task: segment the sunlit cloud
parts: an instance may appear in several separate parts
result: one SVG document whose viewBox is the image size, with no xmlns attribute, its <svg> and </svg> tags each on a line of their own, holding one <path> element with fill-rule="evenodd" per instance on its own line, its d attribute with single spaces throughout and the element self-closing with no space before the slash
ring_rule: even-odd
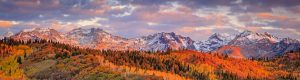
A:
<svg viewBox="0 0 300 80">
<path fill-rule="evenodd" d="M 67 14 L 63 14 L 63 17 L 69 17 L 71 15 Z"/>
<path fill-rule="evenodd" d="M 278 16 L 271 13 L 257 13 L 257 17 L 260 19 L 274 20 L 284 20 L 288 18 L 287 16 Z"/>
<path fill-rule="evenodd" d="M 117 6 L 113 6 L 112 8 L 113 10 L 117 9 L 120 10 L 124 10 L 124 9 L 126 10 L 122 13 L 114 14 L 111 16 L 117 17 L 121 17 L 130 16 L 138 7 L 131 5 L 119 5 Z"/>
<path fill-rule="evenodd" d="M 205 30 L 212 30 L 216 28 L 210 27 L 198 27 L 196 28 L 194 29 L 196 30 L 200 30 L 198 31 Z"/>
<path fill-rule="evenodd" d="M 244 1 L 242 0 L 237 0 L 232 2 L 234 4 L 240 4 Z"/>
<path fill-rule="evenodd" d="M 278 32 L 278 35 L 287 36 L 295 36 L 296 38 L 300 38 L 299 34 L 300 28 L 300 7 L 299 2 L 293 2 L 277 0 L 273 1 L 267 0 L 186 0 L 155 0 L 151 1 L 139 0 L 34 0 L 26 1 L 5 0 L 0 2 L 0 21 L 1 33 L 8 29 L 15 31 L 21 30 L 25 28 L 40 27 L 48 27 L 57 29 L 61 31 L 67 31 L 71 29 L 82 27 L 82 28 L 97 27 L 103 28 L 115 34 L 127 37 L 133 37 L 151 34 L 159 32 L 176 32 L 186 36 L 190 36 L 194 39 L 199 40 L 205 40 L 205 38 L 196 36 L 208 36 L 214 33 L 237 33 L 246 30 L 261 32 L 265 31 L 274 33 Z M 291 32 L 287 35 L 281 32 L 286 32 Z M 206 32 L 206 35 L 201 33 Z"/>
<path fill-rule="evenodd" d="M 182 5 L 177 2 L 168 2 L 168 4 L 167 5 L 163 5 L 159 6 L 159 11 L 157 12 L 162 13 L 190 13 L 192 10 L 186 6 Z"/>
<path fill-rule="evenodd" d="M 9 28 L 20 23 L 17 22 L 15 21 L 12 21 L 0 20 L 0 28 Z"/>
<path fill-rule="evenodd" d="M 158 25 L 158 23 L 148 22 L 147 21 L 147 25 L 152 26 Z"/>
<path fill-rule="evenodd" d="M 103 18 L 95 17 L 97 18 L 93 18 L 88 20 L 79 20 L 76 24 L 80 25 L 81 26 L 101 26 L 103 25 L 98 22 L 101 21 L 105 21 L 108 19 Z"/>
<path fill-rule="evenodd" d="M 112 6 L 111 9 L 116 10 L 121 10 L 126 8 L 128 6 L 124 5 L 119 5 L 115 6 Z"/>
</svg>

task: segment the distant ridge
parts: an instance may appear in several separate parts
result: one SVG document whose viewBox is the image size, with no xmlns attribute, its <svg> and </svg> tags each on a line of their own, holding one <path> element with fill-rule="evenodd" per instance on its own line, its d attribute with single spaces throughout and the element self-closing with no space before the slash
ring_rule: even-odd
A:
<svg viewBox="0 0 300 80">
<path fill-rule="evenodd" d="M 163 32 L 141 37 L 135 38 L 130 38 L 130 39 L 119 36 L 113 35 L 100 28 L 92 28 L 88 29 L 78 28 L 71 30 L 70 32 L 64 33 L 59 32 L 53 29 L 47 28 L 33 28 L 31 29 L 25 29 L 15 34 L 10 32 L 0 37 L 0 38 L 4 36 L 19 40 L 42 39 L 50 40 L 82 47 L 97 49 L 103 49 L 126 50 L 132 50 L 155 51 L 163 51 L 169 49 L 169 48 L 177 50 L 180 49 L 186 49 L 200 51 L 208 52 L 212 51 L 214 52 L 216 51 L 223 54 L 238 54 L 233 52 L 238 52 L 240 57 L 250 58 L 253 57 L 273 57 L 277 55 L 281 55 L 286 52 L 299 49 L 300 47 L 300 43 L 298 40 L 289 38 L 283 38 L 281 39 L 266 32 L 264 33 L 258 33 L 250 31 L 244 31 L 237 35 L 233 35 L 218 33 L 212 35 L 205 41 L 195 41 L 188 37 L 182 36 L 172 32 L 169 33 Z M 238 48 L 240 49 L 237 51 L 233 51 Z"/>
</svg>

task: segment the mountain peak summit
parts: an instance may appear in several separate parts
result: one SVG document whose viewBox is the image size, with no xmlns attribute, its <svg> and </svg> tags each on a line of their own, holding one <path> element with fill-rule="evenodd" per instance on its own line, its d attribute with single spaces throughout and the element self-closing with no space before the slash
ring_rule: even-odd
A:
<svg viewBox="0 0 300 80">
<path fill-rule="evenodd" d="M 237 36 L 243 37 L 248 36 L 254 34 L 258 34 L 258 33 L 248 30 L 246 30 L 242 32 Z"/>
<path fill-rule="evenodd" d="M 215 33 L 208 38 L 209 39 L 215 39 L 213 38 L 219 39 L 223 39 L 232 37 L 232 35 L 225 33 Z"/>
<path fill-rule="evenodd" d="M 14 33 L 10 31 L 8 32 L 7 32 L 2 35 L 0 35 L 0 39 L 2 39 L 6 37 L 10 37 L 14 35 Z"/>
<path fill-rule="evenodd" d="M 206 52 L 214 50 L 224 45 L 227 45 L 234 37 L 235 36 L 225 33 L 215 33 L 209 37 L 208 40 L 207 40 L 203 42 L 199 41 L 201 42 L 197 42 L 194 44 L 197 50 L 205 51 Z"/>
</svg>

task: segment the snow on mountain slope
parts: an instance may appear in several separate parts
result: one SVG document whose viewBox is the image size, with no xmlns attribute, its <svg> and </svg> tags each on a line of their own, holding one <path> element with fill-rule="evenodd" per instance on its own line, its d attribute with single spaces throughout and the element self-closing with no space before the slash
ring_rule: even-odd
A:
<svg viewBox="0 0 300 80">
<path fill-rule="evenodd" d="M 287 38 L 282 39 L 280 42 L 279 41 L 276 45 L 275 47 L 274 45 L 274 49 L 273 52 L 277 54 L 278 55 L 283 55 L 283 53 L 286 53 L 290 51 L 295 51 L 300 49 L 300 41 L 299 41 L 295 39 Z"/>
<path fill-rule="evenodd" d="M 128 39 L 117 36 L 115 36 L 99 28 L 95 28 L 87 29 L 77 28 L 67 33 L 66 36 L 68 39 L 69 40 L 73 43 L 77 45 L 90 48 L 101 49 L 109 49 L 124 50 L 128 49 Z"/>
<path fill-rule="evenodd" d="M 300 42 L 296 40 L 287 38 L 281 39 L 280 39 L 265 32 L 266 33 L 259 33 L 248 31 L 244 31 L 238 35 L 232 40 L 228 43 L 228 46 L 233 46 L 238 47 L 240 48 L 239 53 L 241 53 L 244 57 L 248 58 L 252 58 L 252 57 L 256 58 L 263 57 L 273 57 L 277 55 L 281 55 L 285 52 L 293 50 L 296 50 L 300 48 Z M 221 47 L 221 49 L 226 50 L 232 50 L 230 47 L 226 49 L 223 49 L 227 47 Z M 221 52 L 219 48 L 218 52 Z"/>
<path fill-rule="evenodd" d="M 258 33 L 249 31 L 245 31 L 241 33 L 234 38 L 236 39 L 233 39 L 230 43 L 230 44 L 239 45 L 246 45 L 250 43 L 266 43 L 270 42 L 271 43 L 275 43 L 280 41 L 280 39 L 276 38 L 278 37 L 273 36 L 266 32 L 262 34 L 263 33 Z"/>
<path fill-rule="evenodd" d="M 146 36 L 139 38 L 135 39 L 138 41 L 136 42 L 141 42 L 142 46 L 139 48 L 142 50 L 151 50 L 155 51 L 160 50 L 167 50 L 168 48 L 175 49 L 195 49 L 194 44 L 193 46 L 194 41 L 190 38 L 188 37 L 184 37 L 180 35 L 176 35 L 174 32 L 168 33 L 163 32 L 161 33 L 157 33 L 152 35 Z"/>
<path fill-rule="evenodd" d="M 185 48 L 190 49 L 194 49 L 193 45 L 194 41 L 188 37 L 184 37 L 176 34 L 172 32 L 173 33 L 164 33 L 164 32 L 138 38 L 128 39 L 113 35 L 108 33 L 101 29 L 97 28 L 85 29 L 79 28 L 71 31 L 66 34 L 68 39 L 77 45 L 91 48 L 102 49 L 106 49 L 125 50 L 155 50 L 153 51 L 162 50 L 167 50 L 168 48 L 177 49 L 181 49 Z"/>
<path fill-rule="evenodd" d="M 216 33 L 214 34 L 208 38 L 208 40 L 204 42 L 199 41 L 195 43 L 194 44 L 196 48 L 196 50 L 198 50 L 206 52 L 211 51 L 217 49 L 222 46 L 226 45 L 235 37 L 232 35 L 226 34 L 222 34 Z"/>
<path fill-rule="evenodd" d="M 35 28 L 31 29 L 25 29 L 13 36 L 12 37 L 13 39 L 20 40 L 26 40 L 24 41 L 28 40 L 39 39 L 43 39 L 55 41 L 62 42 L 66 42 L 64 37 L 63 34 L 62 34 L 59 32 L 53 29 L 45 28 Z"/>
<path fill-rule="evenodd" d="M 237 46 L 239 46 L 241 48 L 241 52 L 244 56 L 249 58 L 252 57 L 271 57 L 276 55 L 274 54 L 273 50 L 274 49 L 273 46 L 277 45 L 275 44 L 281 40 L 273 36 L 268 33 L 259 33 L 248 31 L 244 31 L 235 37 L 228 45 Z"/>
<path fill-rule="evenodd" d="M 0 39 L 2 39 L 6 37 L 10 37 L 14 35 L 14 33 L 12 32 L 6 32 L 5 34 L 1 35 L 0 34 Z"/>
</svg>

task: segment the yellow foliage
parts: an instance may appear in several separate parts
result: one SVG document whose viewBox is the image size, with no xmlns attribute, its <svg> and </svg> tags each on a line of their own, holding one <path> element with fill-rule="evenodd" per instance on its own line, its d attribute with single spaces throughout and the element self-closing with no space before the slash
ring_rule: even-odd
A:
<svg viewBox="0 0 300 80">
<path fill-rule="evenodd" d="M 213 66 L 206 64 L 200 64 L 196 66 L 195 69 L 197 71 L 204 74 L 208 75 L 209 79 L 212 80 L 217 80 L 217 76 L 214 74 L 214 70 L 215 71 Z"/>
<path fill-rule="evenodd" d="M 20 45 L 18 46 L 14 46 L 13 49 L 13 54 L 18 55 L 24 55 L 24 53 L 29 54 L 33 51 L 32 50 L 29 46 L 24 45 Z"/>
<path fill-rule="evenodd" d="M 172 73 L 165 72 L 154 70 L 148 70 L 135 67 L 123 66 L 118 66 L 110 62 L 106 61 L 103 60 L 105 59 L 101 56 L 95 56 L 99 59 L 98 60 L 100 63 L 99 67 L 98 67 L 95 69 L 100 68 L 104 68 L 102 67 L 111 68 L 108 70 L 112 70 L 113 72 L 117 72 L 124 73 L 125 77 L 128 74 L 146 75 L 150 75 L 154 76 L 163 77 L 164 79 L 171 80 L 190 80 L 188 79 L 180 76 L 180 75 Z"/>
<path fill-rule="evenodd" d="M 13 46 L 12 55 L 7 56 L 9 57 L 5 57 L 1 59 L 0 60 L 0 78 L 1 80 L 4 79 L 4 80 L 9 79 L 26 79 L 25 74 L 24 76 L 23 70 L 19 68 L 19 63 L 17 61 L 17 57 L 22 56 L 22 58 L 25 52 L 29 54 L 32 50 L 31 51 L 30 47 L 24 45 L 20 45 L 18 46 Z"/>
</svg>

